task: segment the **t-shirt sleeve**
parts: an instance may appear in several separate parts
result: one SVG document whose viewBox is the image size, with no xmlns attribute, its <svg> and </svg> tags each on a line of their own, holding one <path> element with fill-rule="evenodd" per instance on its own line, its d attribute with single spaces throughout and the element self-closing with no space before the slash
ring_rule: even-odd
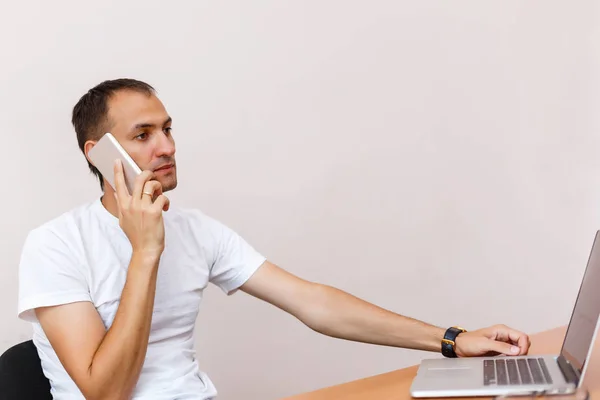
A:
<svg viewBox="0 0 600 400">
<path fill-rule="evenodd" d="M 215 242 L 212 265 L 210 269 L 209 280 L 229 295 L 235 293 L 258 269 L 267 259 L 256 250 L 243 238 L 237 233 L 222 223 L 209 217 L 212 226 Z"/>
<path fill-rule="evenodd" d="M 68 244 L 49 228 L 37 228 L 29 233 L 22 249 L 19 272 L 18 317 L 28 322 L 37 322 L 34 309 L 38 307 L 58 305 L 81 301 L 91 301 L 88 285 L 81 264 Z"/>
</svg>

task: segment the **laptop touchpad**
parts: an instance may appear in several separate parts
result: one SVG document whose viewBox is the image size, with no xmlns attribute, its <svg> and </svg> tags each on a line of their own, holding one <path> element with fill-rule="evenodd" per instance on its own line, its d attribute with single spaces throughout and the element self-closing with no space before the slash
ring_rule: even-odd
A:
<svg viewBox="0 0 600 400">
<path fill-rule="evenodd" d="M 426 377 L 430 379 L 443 380 L 447 379 L 454 380 L 473 376 L 476 372 L 473 368 L 469 366 L 459 365 L 453 366 L 439 367 L 432 367 L 427 369 L 426 373 Z"/>
</svg>

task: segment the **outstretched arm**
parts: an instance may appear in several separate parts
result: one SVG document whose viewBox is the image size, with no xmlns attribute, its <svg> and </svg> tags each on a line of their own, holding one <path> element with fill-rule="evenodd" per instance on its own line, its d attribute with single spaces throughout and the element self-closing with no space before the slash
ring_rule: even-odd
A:
<svg viewBox="0 0 600 400">
<path fill-rule="evenodd" d="M 310 328 L 320 333 L 333 337 L 360 342 L 428 351 L 440 351 L 445 329 L 386 310 L 333 287 L 303 280 L 269 262 L 265 263 L 241 288 L 246 293 L 270 303 L 293 315 Z M 512 355 L 522 355 L 528 352 L 530 342 L 528 336 L 502 325 L 462 333 L 457 337 L 455 350 L 458 356 L 486 355 L 490 353 Z"/>
</svg>

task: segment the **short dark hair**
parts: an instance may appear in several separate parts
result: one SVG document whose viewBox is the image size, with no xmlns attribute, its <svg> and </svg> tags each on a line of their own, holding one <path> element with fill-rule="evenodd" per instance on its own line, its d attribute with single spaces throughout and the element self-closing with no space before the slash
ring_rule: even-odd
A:
<svg viewBox="0 0 600 400">
<path fill-rule="evenodd" d="M 108 100 L 117 92 L 123 90 L 130 90 L 150 95 L 155 94 L 155 89 L 147 83 L 138 80 L 126 78 L 121 79 L 107 80 L 99 84 L 91 89 L 81 97 L 73 109 L 72 116 L 72 123 L 76 132 L 78 144 L 81 151 L 85 154 L 84 146 L 87 140 L 99 140 L 110 128 L 110 123 L 108 115 Z M 88 166 L 91 172 L 96 175 L 100 182 L 101 189 L 104 190 L 104 182 L 101 173 L 88 160 Z"/>
</svg>

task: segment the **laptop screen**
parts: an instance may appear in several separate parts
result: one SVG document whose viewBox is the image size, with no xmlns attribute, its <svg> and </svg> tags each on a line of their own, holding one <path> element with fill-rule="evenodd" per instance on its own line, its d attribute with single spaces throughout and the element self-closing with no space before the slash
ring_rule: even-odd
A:
<svg viewBox="0 0 600 400">
<path fill-rule="evenodd" d="M 581 372 L 586 360 L 593 338 L 600 313 L 600 275 L 600 232 L 597 232 L 592 249 L 572 314 L 561 352 L 562 356 Z"/>
</svg>

